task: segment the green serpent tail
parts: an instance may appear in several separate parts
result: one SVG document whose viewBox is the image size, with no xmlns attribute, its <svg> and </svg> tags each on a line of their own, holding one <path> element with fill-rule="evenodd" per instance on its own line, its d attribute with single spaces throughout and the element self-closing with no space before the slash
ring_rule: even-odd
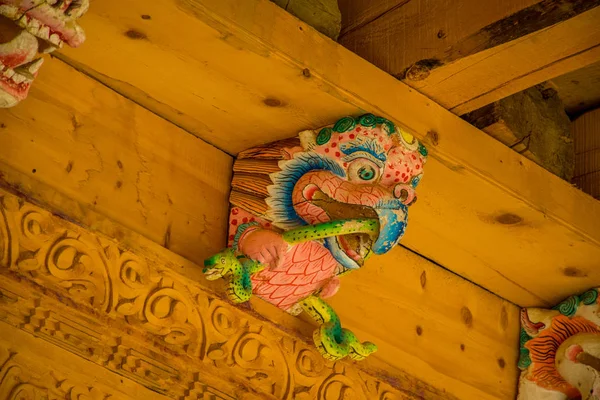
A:
<svg viewBox="0 0 600 400">
<path fill-rule="evenodd" d="M 331 360 L 338 360 L 348 356 L 353 359 L 360 360 L 365 358 L 377 350 L 377 346 L 370 342 L 360 342 L 354 333 L 349 330 L 342 328 L 339 318 L 332 308 L 321 299 L 315 296 L 311 296 L 301 302 L 302 308 L 312 316 L 316 321 L 321 323 L 320 329 L 315 330 L 313 334 L 313 339 L 317 348 L 324 358 Z"/>
</svg>

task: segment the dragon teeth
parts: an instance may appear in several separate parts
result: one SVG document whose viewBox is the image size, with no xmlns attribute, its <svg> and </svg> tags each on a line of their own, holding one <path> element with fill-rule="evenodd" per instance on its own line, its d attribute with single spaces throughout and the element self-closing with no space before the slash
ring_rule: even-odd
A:
<svg viewBox="0 0 600 400">
<path fill-rule="evenodd" d="M 42 26 L 38 31 L 38 32 L 37 36 L 42 39 L 49 40 L 50 34 L 50 28 L 47 26 Z"/>
<path fill-rule="evenodd" d="M 34 74 L 37 72 L 43 63 L 43 58 L 39 58 L 29 63 L 29 64 L 26 68 L 29 73 Z"/>
<path fill-rule="evenodd" d="M 24 76 L 17 73 L 15 73 L 11 79 L 16 83 L 18 84 L 23 82 L 28 79 Z"/>
<path fill-rule="evenodd" d="M 50 43 L 60 48 L 61 46 L 62 48 L 62 42 L 58 34 L 54 33 L 49 38 Z"/>
</svg>

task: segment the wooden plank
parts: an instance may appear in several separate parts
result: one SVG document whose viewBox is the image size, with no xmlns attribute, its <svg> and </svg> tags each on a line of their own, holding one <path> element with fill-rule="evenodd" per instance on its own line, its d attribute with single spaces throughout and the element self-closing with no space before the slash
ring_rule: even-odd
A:
<svg viewBox="0 0 600 400">
<path fill-rule="evenodd" d="M 519 308 L 400 247 L 363 271 L 343 277 L 342 289 L 333 302 L 346 326 L 381 344 L 380 352 L 362 362 L 325 362 L 308 341 L 314 327 L 255 297 L 249 306 L 237 307 L 222 300 L 223 282 L 202 280 L 201 267 L 88 209 L 83 219 L 97 223 L 96 233 L 75 225 L 47 211 L 0 189 L 0 331 L 7 323 L 93 362 L 167 396 L 180 399 L 196 388 L 217 388 L 229 398 L 314 399 L 338 399 L 341 390 L 358 398 L 429 399 L 513 399 L 516 386 L 516 350 L 519 328 Z M 52 201 L 77 211 L 77 202 L 58 193 Z M 68 264 L 74 249 L 82 255 L 83 264 Z M 106 237 L 102 232 L 122 232 L 123 241 Z M 35 184 L 39 192 L 46 193 L 45 184 Z M 398 271 L 398 263 L 407 264 L 401 275 Z M 376 287 L 382 277 L 387 284 Z"/>
<path fill-rule="evenodd" d="M 556 88 L 568 114 L 574 118 L 589 110 L 600 107 L 600 61 L 588 66 L 560 76 L 550 81 Z"/>
<path fill-rule="evenodd" d="M 597 22 L 600 18 L 600 6 L 575 17 L 521 38 L 458 60 L 442 68 L 433 69 L 425 80 L 412 80 L 407 78 L 406 82 L 424 94 L 435 100 L 457 115 L 461 115 L 522 90 L 598 61 L 600 57 L 600 27 Z M 539 45 L 545 42 L 546 46 Z"/>
<path fill-rule="evenodd" d="M 124 225 L 171 249 L 197 262 L 224 246 L 226 223 L 228 212 L 228 197 L 232 160 L 230 156 L 207 144 L 85 76 L 58 60 L 49 58 L 44 66 L 44 73 L 36 83 L 26 102 L 16 108 L 0 110 L 0 162 L 13 168 L 98 211 L 117 220 Z"/>
<path fill-rule="evenodd" d="M 339 5 L 342 16 L 341 38 L 351 32 L 365 25 L 370 23 L 379 18 L 383 15 L 403 6 L 412 0 L 339 0 Z"/>
<path fill-rule="evenodd" d="M 513 383 L 517 374 L 517 355 L 514 349 L 518 339 L 518 308 L 461 278 L 444 270 L 405 248 L 400 247 L 393 250 L 390 254 L 369 260 L 364 268 L 342 278 L 340 291 L 328 301 L 342 317 L 345 324 L 351 327 L 357 335 L 371 338 L 380 347 L 376 357 L 391 365 L 410 366 L 411 371 L 429 382 L 439 382 L 439 386 L 463 399 L 479 399 L 490 398 L 513 399 L 517 394 Z"/>
<path fill-rule="evenodd" d="M 575 149 L 575 175 L 572 181 L 585 192 L 597 199 L 600 199 L 600 109 L 587 112 L 572 122 L 572 134 L 574 139 Z"/>
<path fill-rule="evenodd" d="M 341 38 L 341 43 L 439 103 L 459 115 L 475 110 L 502 98 L 597 61 L 600 57 L 600 35 L 598 2 L 583 0 L 508 2 L 507 7 L 502 1 L 484 2 L 462 1 L 466 8 L 455 7 L 454 2 L 443 2 L 441 15 L 456 11 L 458 17 L 449 19 L 451 25 L 447 28 L 437 16 L 436 8 L 419 8 L 417 3 L 404 6 L 379 18 L 376 22 Z M 431 44 L 439 34 L 441 43 Z M 449 38 L 446 30 L 458 34 Z M 400 53 L 394 49 L 403 49 Z"/>
<path fill-rule="evenodd" d="M 490 25 L 528 7 L 541 2 L 541 0 L 488 0 L 484 2 L 473 0 L 340 0 L 340 8 L 342 15 L 342 33 L 339 40 L 341 44 L 392 74 L 399 74 L 417 61 L 429 59 L 438 59 L 453 45 L 459 43 Z"/>
<path fill-rule="evenodd" d="M 337 0 L 271 0 L 290 13 L 311 26 L 320 32 L 336 41 L 341 31 L 341 15 Z"/>
<path fill-rule="evenodd" d="M 503 143 L 556 175 L 569 182 L 573 179 L 574 159 L 574 151 L 573 138 L 571 132 L 571 123 L 564 109 L 564 105 L 558 95 L 557 91 L 551 87 L 539 85 L 508 97 L 465 115 L 461 117 L 494 137 Z"/>
<path fill-rule="evenodd" d="M 82 71 L 178 125 L 234 154 L 252 146 L 296 135 L 301 130 L 331 123 L 343 115 L 374 111 L 411 131 L 428 145 L 431 154 L 423 184 L 419 188 L 419 201 L 411 210 L 411 223 L 403 242 L 409 248 L 519 305 L 552 305 L 567 295 L 600 284 L 600 226 L 593 221 L 600 220 L 600 205 L 592 199 L 367 62 L 301 23 L 270 2 L 259 0 L 186 1 L 162 0 L 150 3 L 136 0 L 125 3 L 107 0 L 95 5 L 85 17 L 89 40 L 84 47 L 73 52 L 66 49 L 61 57 Z M 177 71 L 177 79 L 161 79 L 165 71 Z M 142 33 L 147 39 L 132 39 L 130 31 Z"/>
</svg>

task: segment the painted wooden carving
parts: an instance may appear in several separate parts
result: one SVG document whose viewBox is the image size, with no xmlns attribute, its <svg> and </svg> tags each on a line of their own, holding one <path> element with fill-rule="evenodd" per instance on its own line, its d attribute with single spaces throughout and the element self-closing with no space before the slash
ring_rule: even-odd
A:
<svg viewBox="0 0 600 400">
<path fill-rule="evenodd" d="M 339 287 L 339 276 L 361 267 L 372 254 L 385 254 L 398 243 L 406 228 L 408 207 L 416 201 L 415 189 L 422 177 L 428 151 L 413 136 L 384 118 L 367 114 L 357 118 L 347 117 L 317 131 L 308 130 L 300 133 L 298 137 L 250 149 L 240 153 L 235 164 L 232 186 L 228 249 L 206 260 L 204 272 L 207 279 L 226 278 L 229 298 L 235 302 L 243 302 L 255 295 L 294 315 L 305 311 L 321 326 L 314 333 L 315 344 L 325 358 L 335 360 L 348 356 L 354 359 L 362 359 L 376 350 L 376 346 L 368 342 L 361 343 L 350 330 L 343 329 L 335 312 L 323 299 L 334 295 Z"/>
<path fill-rule="evenodd" d="M 557 399 L 580 399 L 585 400 L 600 399 L 600 322 L 598 300 L 598 289 L 594 288 L 580 295 L 571 296 L 552 309 L 543 309 L 533 308 L 523 309 L 521 313 L 521 330 L 519 366 L 522 371 L 520 382 L 518 400 Z"/>
<path fill-rule="evenodd" d="M 0 107 L 11 107 L 27 97 L 31 85 L 38 72 L 43 60 L 37 53 L 49 53 L 66 43 L 70 46 L 76 47 L 83 43 L 85 36 L 81 27 L 77 24 L 77 20 L 86 12 L 89 6 L 89 0 L 0 0 Z"/>
</svg>

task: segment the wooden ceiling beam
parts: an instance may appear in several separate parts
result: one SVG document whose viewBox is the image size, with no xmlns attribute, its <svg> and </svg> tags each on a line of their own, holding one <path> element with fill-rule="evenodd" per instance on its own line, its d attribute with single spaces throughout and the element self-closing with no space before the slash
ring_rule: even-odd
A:
<svg viewBox="0 0 600 400">
<path fill-rule="evenodd" d="M 462 115 L 537 84 L 575 70 L 600 60 L 600 0 L 542 0 L 480 1 L 468 0 L 431 2 L 427 0 L 417 0 L 404 3 L 398 0 L 392 3 L 383 8 L 347 0 L 346 5 L 354 17 L 345 23 L 352 27 L 339 40 L 345 46 L 429 97 L 456 114 Z M 372 12 L 383 12 L 375 17 Z"/>
<path fill-rule="evenodd" d="M 75 51 L 65 49 L 59 55 L 62 60 L 140 105 L 232 155 L 252 146 L 293 136 L 302 130 L 329 124 L 344 115 L 371 112 L 384 116 L 411 131 L 429 147 L 430 155 L 425 178 L 419 189 L 419 201 L 411 210 L 411 223 L 402 244 L 514 303 L 524 306 L 551 306 L 566 296 L 600 284 L 600 225 L 600 203 L 495 140 L 421 94 L 320 34 L 267 0 L 177 1 L 173 0 L 131 1 L 105 0 L 94 5 L 84 19 L 89 38 L 85 46 Z"/>
</svg>

